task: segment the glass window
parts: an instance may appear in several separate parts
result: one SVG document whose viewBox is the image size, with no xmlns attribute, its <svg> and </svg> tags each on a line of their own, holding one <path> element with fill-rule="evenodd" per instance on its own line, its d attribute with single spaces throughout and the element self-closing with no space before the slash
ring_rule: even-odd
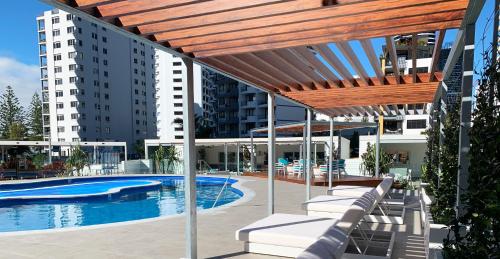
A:
<svg viewBox="0 0 500 259">
<path fill-rule="evenodd" d="M 53 32 L 53 36 L 59 36 L 60 34 L 60 30 L 56 29 L 58 30 L 53 30 L 52 34 Z"/>
<path fill-rule="evenodd" d="M 425 129 L 427 125 L 425 124 L 427 123 L 426 119 L 421 119 L 417 120 L 407 120 L 407 129 Z"/>
</svg>

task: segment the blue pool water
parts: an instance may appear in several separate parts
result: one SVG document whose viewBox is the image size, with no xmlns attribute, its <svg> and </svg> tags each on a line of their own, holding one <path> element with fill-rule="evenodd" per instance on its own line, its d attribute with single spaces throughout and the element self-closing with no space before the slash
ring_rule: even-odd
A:
<svg viewBox="0 0 500 259">
<path fill-rule="evenodd" d="M 0 232 L 49 229 L 94 225 L 152 218 L 161 216 L 179 214 L 184 212 L 184 203 L 183 178 L 178 176 L 146 176 L 142 177 L 105 177 L 72 179 L 70 183 L 66 180 L 11 185 L 5 184 L 0 185 Z M 226 179 L 211 177 L 197 177 L 197 210 L 211 208 Z M 125 187 L 146 185 L 159 182 L 162 184 L 145 188 L 122 189 L 122 191 L 112 196 L 106 194 L 98 196 L 86 197 L 60 197 L 60 195 L 106 193 L 108 189 Z M 215 206 L 223 205 L 234 201 L 242 197 L 242 192 L 228 185 Z M 15 199 L 15 193 L 20 195 L 22 199 Z M 51 199 L 50 195 L 59 195 Z M 43 197 L 30 198 L 34 195 Z M 236 182 L 230 179 L 229 184 Z M 1 199 L 8 196 L 8 200 Z M 30 196 L 28 200 L 26 196 Z"/>
</svg>

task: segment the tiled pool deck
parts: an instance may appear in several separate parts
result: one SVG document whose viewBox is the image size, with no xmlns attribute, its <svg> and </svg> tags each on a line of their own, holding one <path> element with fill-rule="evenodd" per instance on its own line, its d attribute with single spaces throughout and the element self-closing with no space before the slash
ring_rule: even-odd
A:
<svg viewBox="0 0 500 259">
<path fill-rule="evenodd" d="M 0 251 L 0 258 L 182 258 L 184 254 L 184 216 L 149 221 L 130 224 L 115 225 L 66 231 L 56 231 L 41 233 L 32 233 L 28 235 L 0 236 L 2 247 Z M 208 213 L 198 214 L 198 254 L 200 258 L 274 258 L 261 255 L 243 253 L 243 244 L 235 239 L 235 231 L 240 228 L 267 215 L 267 189 L 266 179 L 250 177 L 238 177 L 244 181 L 241 185 L 255 192 L 255 196 L 249 201 L 227 208 Z M 412 196 L 407 198 L 407 212 L 405 216 L 405 225 L 372 225 L 372 228 L 396 231 L 396 240 L 394 248 L 393 258 L 425 258 L 423 235 L 419 219 L 420 215 L 417 197 Z M 276 180 L 275 185 L 276 212 L 286 213 L 305 214 L 300 205 L 305 199 L 305 186 Z M 312 196 L 326 193 L 326 187 L 312 186 Z"/>
</svg>

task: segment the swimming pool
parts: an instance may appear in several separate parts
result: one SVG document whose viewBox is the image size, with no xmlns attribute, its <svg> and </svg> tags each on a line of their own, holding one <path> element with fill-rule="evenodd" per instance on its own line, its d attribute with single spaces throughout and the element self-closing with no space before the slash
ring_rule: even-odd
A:
<svg viewBox="0 0 500 259">
<path fill-rule="evenodd" d="M 153 218 L 163 216 L 179 214 L 184 212 L 184 182 L 182 176 L 126 176 L 122 177 L 102 177 L 65 179 L 17 184 L 0 184 L 0 232 L 52 229 L 95 225 Z M 197 177 L 197 210 L 212 208 L 216 198 L 227 178 L 211 177 Z M 231 186 L 236 180 L 230 179 L 220 198 L 215 205 L 220 206 L 234 201 L 242 197 L 243 193 Z"/>
</svg>

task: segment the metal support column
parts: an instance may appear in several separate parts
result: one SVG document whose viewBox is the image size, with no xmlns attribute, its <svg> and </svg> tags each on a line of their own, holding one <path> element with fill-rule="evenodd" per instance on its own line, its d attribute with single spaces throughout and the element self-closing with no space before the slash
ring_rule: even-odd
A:
<svg viewBox="0 0 500 259">
<path fill-rule="evenodd" d="M 375 177 L 379 178 L 379 165 L 380 147 L 380 129 L 378 125 L 377 126 L 376 138 L 375 157 Z"/>
<path fill-rule="evenodd" d="M 97 164 L 97 146 L 94 145 L 93 148 L 94 152 L 93 150 L 93 164 Z"/>
<path fill-rule="evenodd" d="M 275 127 L 274 123 L 275 119 L 275 114 L 274 110 L 275 106 L 275 97 L 273 92 L 269 92 L 268 95 L 268 214 L 270 215 L 274 214 L 274 184 L 275 162 Z"/>
<path fill-rule="evenodd" d="M 255 169 L 254 164 L 255 160 L 254 162 L 254 149 L 253 136 L 253 132 L 250 132 L 250 158 L 251 173 L 254 173 Z"/>
<path fill-rule="evenodd" d="M 303 154 L 303 144 L 300 144 L 299 147 L 299 159 L 300 161 L 303 157 L 302 158 Z"/>
<path fill-rule="evenodd" d="M 469 167 L 470 162 L 468 156 L 470 145 L 470 141 L 469 134 L 471 126 L 472 98 L 474 50 L 475 22 L 475 21 L 466 25 L 464 31 L 464 42 L 463 63 L 463 74 L 461 91 L 462 95 L 460 114 L 459 146 L 458 160 L 459 162 L 458 168 L 457 185 L 456 214 L 457 217 L 463 215 L 464 211 L 463 205 L 461 203 L 461 197 L 468 190 Z"/>
<path fill-rule="evenodd" d="M 333 158 L 333 151 L 334 147 L 333 140 L 333 118 L 330 118 L 330 128 L 329 147 L 329 153 L 328 158 L 329 156 L 328 173 L 328 188 L 330 189 L 332 188 L 332 184 Z"/>
<path fill-rule="evenodd" d="M 127 146 L 125 143 L 124 150 L 124 172 L 125 174 L 127 170 L 126 169 L 128 159 L 128 155 Z"/>
<path fill-rule="evenodd" d="M 196 155 L 195 142 L 194 107 L 193 60 L 186 58 L 182 58 L 186 66 L 187 84 L 183 89 L 183 127 L 184 135 L 183 139 L 184 143 L 184 158 L 184 179 L 185 201 L 186 227 L 185 231 L 186 243 L 186 258 L 192 259 L 197 258 L 197 223 L 196 200 Z"/>
<path fill-rule="evenodd" d="M 342 132 L 340 129 L 338 132 L 338 139 L 337 156 L 337 169 L 338 179 L 340 179 L 340 163 L 342 148 Z"/>
<path fill-rule="evenodd" d="M 317 144 L 315 141 L 314 146 L 314 154 L 313 152 L 314 156 L 313 157 L 314 165 L 317 165 Z"/>
<path fill-rule="evenodd" d="M 311 127 L 312 112 L 311 109 L 307 109 L 307 114 L 306 129 L 307 133 L 306 142 L 306 159 L 305 163 L 306 187 L 306 201 L 307 201 L 311 199 L 311 140 L 312 136 Z"/>
<path fill-rule="evenodd" d="M 49 141 L 48 156 L 49 164 L 52 164 L 52 150 L 51 139 L 49 136 Z"/>
<path fill-rule="evenodd" d="M 239 141 L 236 145 L 237 150 L 236 155 L 236 160 L 237 164 L 236 162 L 237 170 L 237 175 L 240 175 L 240 144 Z"/>
<path fill-rule="evenodd" d="M 228 172 L 228 148 L 226 143 L 224 143 L 224 164 L 225 172 Z"/>
</svg>

